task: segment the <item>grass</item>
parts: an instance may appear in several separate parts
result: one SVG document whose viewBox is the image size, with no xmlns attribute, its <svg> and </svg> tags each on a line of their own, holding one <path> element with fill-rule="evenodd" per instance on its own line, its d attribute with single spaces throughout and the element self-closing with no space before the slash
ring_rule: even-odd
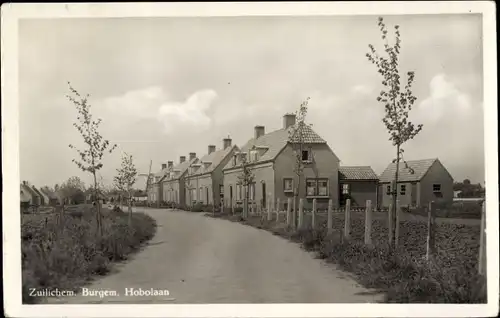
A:
<svg viewBox="0 0 500 318">
<path fill-rule="evenodd" d="M 35 303 L 41 299 L 29 297 L 29 288 L 34 288 L 75 290 L 85 284 L 94 277 L 108 273 L 113 262 L 125 260 L 145 242 L 154 236 L 156 229 L 156 221 L 143 213 L 133 213 L 132 218 L 132 227 L 128 227 L 128 214 L 123 212 L 119 209 L 110 210 L 103 208 L 103 237 L 96 235 L 96 223 L 94 214 L 88 206 L 83 205 L 76 208 L 71 209 L 61 218 L 56 214 L 35 215 L 35 214 L 22 215 L 22 271 L 23 303 Z"/>
<path fill-rule="evenodd" d="M 354 274 L 359 282 L 366 287 L 380 290 L 386 293 L 386 302 L 393 303 L 486 303 L 486 288 L 485 279 L 477 274 L 477 260 L 479 249 L 479 226 L 452 224 L 436 224 L 436 253 L 431 262 L 425 261 L 427 224 L 420 221 L 401 221 L 399 245 L 395 251 L 387 245 L 387 223 L 382 219 L 373 219 L 373 246 L 365 246 L 364 241 L 364 213 L 353 213 L 351 220 L 351 237 L 348 241 L 343 238 L 344 215 L 336 214 L 334 218 L 333 233 L 327 235 L 325 219 L 319 219 L 317 230 L 308 228 L 296 231 L 286 227 L 283 223 L 277 223 L 258 216 L 252 216 L 245 220 L 239 215 L 216 214 L 220 217 L 270 231 L 275 234 L 301 244 L 304 249 L 316 252 L 317 257 L 336 264 L 341 268 Z M 306 219 L 306 225 L 310 221 Z"/>
</svg>

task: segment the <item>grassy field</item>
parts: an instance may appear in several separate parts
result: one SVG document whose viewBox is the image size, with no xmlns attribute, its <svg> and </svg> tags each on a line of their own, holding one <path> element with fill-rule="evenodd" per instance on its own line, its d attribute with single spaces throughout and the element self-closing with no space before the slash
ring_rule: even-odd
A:
<svg viewBox="0 0 500 318">
<path fill-rule="evenodd" d="M 327 236 L 325 216 L 319 216 L 318 230 L 306 229 L 297 231 L 287 228 L 282 222 L 270 221 L 258 216 L 252 216 L 244 221 L 238 213 L 234 216 L 221 213 L 216 216 L 270 231 L 278 235 L 299 243 L 307 250 L 316 252 L 317 257 L 336 264 L 341 268 L 354 274 L 358 281 L 366 287 L 380 290 L 386 293 L 386 301 L 393 303 L 482 303 L 486 302 L 485 280 L 477 274 L 477 263 L 479 247 L 479 225 L 444 223 L 436 223 L 436 254 L 431 263 L 425 262 L 427 224 L 420 219 L 402 220 L 400 228 L 400 243 L 396 251 L 387 246 L 387 222 L 382 213 L 373 219 L 373 246 L 367 246 L 363 243 L 364 237 L 364 213 L 353 213 L 351 219 L 351 240 L 343 240 L 344 214 L 334 214 L 334 232 Z M 310 222 L 310 216 L 306 216 L 305 221 L 306 227 Z"/>
<path fill-rule="evenodd" d="M 128 215 L 120 210 L 113 210 L 103 209 L 103 237 L 97 236 L 95 216 L 90 206 L 83 205 L 76 207 L 70 207 L 62 219 L 58 214 L 27 214 L 21 216 L 22 254 L 22 269 L 23 303 L 34 303 L 41 300 L 29 296 L 29 288 L 36 288 L 68 290 L 75 290 L 97 276 L 106 274 L 110 269 L 112 263 L 127 259 L 127 256 L 138 249 L 142 243 L 152 238 L 156 230 L 156 223 L 152 218 L 144 214 L 138 213 L 133 213 L 132 227 L 128 227 Z"/>
</svg>

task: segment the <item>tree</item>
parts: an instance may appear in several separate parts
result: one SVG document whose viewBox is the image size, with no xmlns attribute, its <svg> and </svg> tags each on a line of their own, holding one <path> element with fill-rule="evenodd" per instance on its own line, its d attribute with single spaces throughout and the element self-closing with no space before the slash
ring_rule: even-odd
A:
<svg viewBox="0 0 500 318">
<path fill-rule="evenodd" d="M 103 138 L 99 131 L 99 127 L 102 121 L 101 119 L 94 120 L 91 110 L 91 106 L 88 101 L 90 95 L 83 96 L 71 86 L 70 82 L 67 82 L 71 93 L 65 97 L 76 107 L 77 113 L 77 121 L 73 125 L 81 135 L 84 143 L 84 150 L 76 148 L 72 143 L 69 147 L 76 150 L 79 158 L 71 160 L 83 171 L 90 173 L 93 177 L 93 186 L 94 198 L 98 198 L 99 185 L 97 179 L 97 173 L 103 166 L 102 160 L 105 153 L 112 153 L 117 144 L 111 145 L 109 141 Z M 102 235 L 102 224 L 101 205 L 100 200 L 96 201 L 96 217 L 98 233 Z"/>
<path fill-rule="evenodd" d="M 74 176 L 69 178 L 66 182 L 62 183 L 61 186 L 56 185 L 58 190 L 57 190 L 61 195 L 65 202 L 77 204 L 85 202 L 85 184 L 78 176 Z"/>
<path fill-rule="evenodd" d="M 128 196 L 128 204 L 129 220 L 129 224 L 131 224 L 132 214 L 132 201 L 133 185 L 135 184 L 137 176 L 137 170 L 134 164 L 132 155 L 126 153 L 122 155 L 122 159 L 121 168 L 117 170 L 117 176 L 115 176 L 115 184 L 121 191 L 125 191 Z"/>
<path fill-rule="evenodd" d="M 293 150 L 295 159 L 294 166 L 294 172 L 296 176 L 294 182 L 293 192 L 295 209 L 293 211 L 292 225 L 295 226 L 297 217 L 297 209 L 299 205 L 298 200 L 300 196 L 300 185 L 302 181 L 304 172 L 305 162 L 303 156 L 303 152 L 306 148 L 304 140 L 306 129 L 310 127 L 310 125 L 306 123 L 306 119 L 310 97 L 307 97 L 306 100 L 301 103 L 299 109 L 296 113 L 296 124 L 289 129 L 288 134 L 288 141 Z M 309 150 L 308 154 L 312 154 Z"/>
<path fill-rule="evenodd" d="M 243 187 L 245 195 L 245 199 L 243 209 L 243 217 L 246 218 L 248 217 L 249 203 L 248 205 L 249 199 L 249 191 L 250 187 L 254 182 L 255 177 L 249 164 L 246 154 L 241 153 L 240 156 L 241 165 L 242 169 L 241 173 L 238 177 L 237 184 Z"/>
<path fill-rule="evenodd" d="M 384 44 L 384 56 L 379 55 L 377 51 L 372 44 L 368 44 L 370 52 L 365 55 L 369 61 L 376 65 L 378 72 L 382 77 L 382 82 L 383 88 L 376 100 L 384 105 L 385 115 L 382 120 L 385 125 L 390 136 L 389 139 L 396 148 L 396 158 L 392 161 L 397 165 L 391 190 L 394 212 L 396 208 L 397 196 L 397 185 L 399 174 L 399 165 L 402 160 L 406 167 L 412 174 L 413 171 L 407 164 L 403 157 L 404 151 L 402 147 L 406 142 L 414 138 L 422 129 L 422 124 L 415 126 L 409 119 L 409 113 L 417 98 L 413 95 L 412 86 L 416 74 L 412 71 L 407 72 L 406 86 L 402 87 L 400 71 L 399 58 L 401 47 L 401 39 L 398 25 L 394 25 L 395 35 L 395 43 L 390 46 L 387 36 L 388 31 L 382 17 L 378 17 L 378 23 L 381 33 L 381 37 Z M 393 213 L 394 219 L 397 213 Z M 391 242 L 396 241 L 392 237 Z M 392 230 L 393 236 L 396 231 Z M 394 226 L 396 222 L 391 222 Z"/>
</svg>

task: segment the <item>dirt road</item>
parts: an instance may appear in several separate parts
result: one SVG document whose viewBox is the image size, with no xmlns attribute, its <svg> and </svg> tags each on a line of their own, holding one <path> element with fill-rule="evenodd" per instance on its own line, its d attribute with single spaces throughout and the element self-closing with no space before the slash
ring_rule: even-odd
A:
<svg viewBox="0 0 500 318">
<path fill-rule="evenodd" d="M 268 232 L 225 220 L 206 217 L 203 214 L 161 209 L 150 209 L 138 208 L 154 217 L 158 224 L 157 233 L 148 246 L 125 263 L 115 266 L 116 272 L 100 279 L 88 286 L 81 292 L 97 293 L 93 296 L 78 295 L 61 299 L 51 298 L 49 303 L 331 303 L 375 302 L 382 300 L 382 295 L 373 293 L 357 285 L 351 278 L 334 267 L 314 258 L 311 254 L 304 251 L 296 244 L 275 236 Z M 151 291 L 157 295 L 148 295 Z M 134 288 L 133 296 L 130 288 Z"/>
</svg>

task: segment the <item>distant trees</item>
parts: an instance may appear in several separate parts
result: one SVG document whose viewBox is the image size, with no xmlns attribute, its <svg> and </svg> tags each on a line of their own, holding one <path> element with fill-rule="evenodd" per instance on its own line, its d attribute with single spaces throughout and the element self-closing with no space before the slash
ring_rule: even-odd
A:
<svg viewBox="0 0 500 318">
<path fill-rule="evenodd" d="M 84 203 L 85 199 L 85 185 L 83 181 L 77 176 L 71 177 L 65 182 L 60 185 L 56 185 L 56 189 L 62 198 L 65 202 L 75 204 L 79 204 Z"/>
<path fill-rule="evenodd" d="M 458 197 L 465 198 L 480 198 L 485 196 L 485 188 L 482 187 L 480 183 L 476 184 L 472 184 L 470 180 L 466 179 L 462 181 L 464 182 L 455 182 L 453 186 L 453 190 L 456 191 L 461 191 L 458 196 Z"/>
</svg>

